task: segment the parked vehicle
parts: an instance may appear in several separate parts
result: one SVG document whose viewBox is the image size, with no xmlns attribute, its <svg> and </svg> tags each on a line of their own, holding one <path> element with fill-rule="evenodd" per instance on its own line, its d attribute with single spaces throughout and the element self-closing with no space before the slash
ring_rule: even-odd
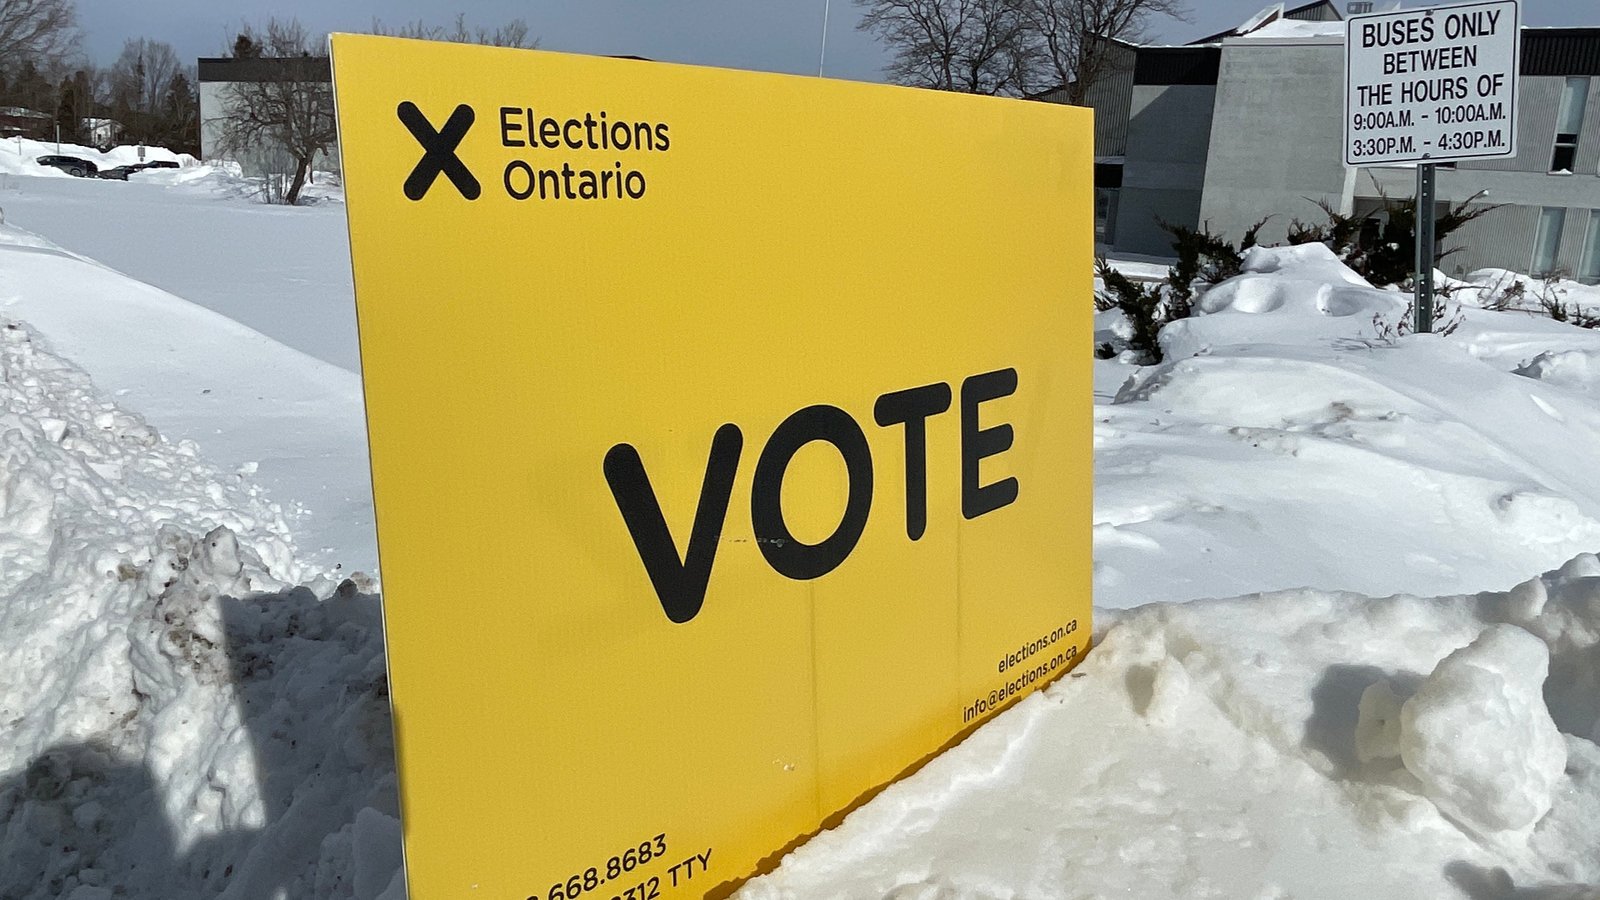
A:
<svg viewBox="0 0 1600 900">
<path fill-rule="evenodd" d="M 88 160 L 62 155 L 45 155 L 35 159 L 38 164 L 57 168 L 77 177 L 93 177 L 98 175 L 98 168 L 96 164 Z"/>
<path fill-rule="evenodd" d="M 162 168 L 179 168 L 178 163 L 170 161 L 152 161 L 148 162 L 123 165 L 100 171 L 97 176 L 105 179 L 128 180 L 129 174 L 147 169 Z"/>
</svg>

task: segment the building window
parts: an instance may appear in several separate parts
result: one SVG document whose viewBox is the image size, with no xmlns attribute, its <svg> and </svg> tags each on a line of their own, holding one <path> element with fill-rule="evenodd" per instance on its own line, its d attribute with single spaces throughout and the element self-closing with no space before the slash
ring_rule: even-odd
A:
<svg viewBox="0 0 1600 900">
<path fill-rule="evenodd" d="M 1095 239 L 1097 243 L 1110 245 L 1115 241 L 1115 222 L 1120 190 L 1115 188 L 1095 188 Z"/>
<path fill-rule="evenodd" d="M 1544 207 L 1541 211 L 1538 227 L 1535 238 L 1533 260 L 1530 274 L 1536 277 L 1546 277 L 1555 271 L 1558 252 L 1561 241 L 1566 212 L 1565 208 Z"/>
<path fill-rule="evenodd" d="M 1579 136 L 1581 131 L 1589 84 L 1589 77 L 1568 77 L 1565 82 L 1558 111 L 1553 153 L 1550 168 L 1551 173 L 1570 173 L 1574 170 Z"/>
<path fill-rule="evenodd" d="M 1096 162 L 1094 168 L 1095 202 L 1095 238 L 1097 243 L 1108 244 L 1114 243 L 1118 202 L 1123 174 L 1123 166 L 1120 161 L 1115 163 Z"/>
<path fill-rule="evenodd" d="M 1578 278 L 1585 284 L 1600 284 L 1600 209 L 1590 210 L 1589 224 Z"/>
</svg>

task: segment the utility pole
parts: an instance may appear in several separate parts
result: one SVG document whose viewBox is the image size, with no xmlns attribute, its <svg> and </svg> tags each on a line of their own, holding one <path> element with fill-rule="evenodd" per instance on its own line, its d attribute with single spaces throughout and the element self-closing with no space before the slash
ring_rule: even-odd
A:
<svg viewBox="0 0 1600 900">
<path fill-rule="evenodd" d="M 818 77 L 822 77 L 824 69 L 830 4 L 831 0 L 824 0 L 824 11 L 821 38 L 821 46 L 819 54 L 819 64 Z"/>
</svg>

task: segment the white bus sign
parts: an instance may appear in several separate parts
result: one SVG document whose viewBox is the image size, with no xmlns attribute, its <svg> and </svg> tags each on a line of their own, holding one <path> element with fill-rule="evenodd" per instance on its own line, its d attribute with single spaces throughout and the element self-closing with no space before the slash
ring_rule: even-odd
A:
<svg viewBox="0 0 1600 900">
<path fill-rule="evenodd" d="M 1520 54 L 1520 12 L 1517 0 L 1499 0 L 1451 6 L 1411 9 L 1349 18 L 1346 46 L 1345 162 L 1353 167 L 1393 163 L 1430 163 L 1515 156 L 1516 150 L 1517 82 Z"/>
</svg>

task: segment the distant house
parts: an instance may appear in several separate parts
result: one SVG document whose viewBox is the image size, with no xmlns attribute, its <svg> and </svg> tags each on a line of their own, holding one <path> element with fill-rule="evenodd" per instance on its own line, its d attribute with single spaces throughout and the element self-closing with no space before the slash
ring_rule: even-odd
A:
<svg viewBox="0 0 1600 900">
<path fill-rule="evenodd" d="M 258 147 L 236 151 L 222 145 L 223 122 L 228 118 L 231 90 L 240 83 L 288 81 L 326 84 L 331 86 L 331 66 L 328 57 L 309 57 L 199 58 L 197 68 L 198 74 L 202 159 L 209 160 L 228 158 L 240 164 L 248 175 L 293 171 L 293 164 L 280 148 Z M 338 150 L 336 146 L 330 150 L 330 164 L 338 164 Z"/>
<path fill-rule="evenodd" d="M 48 139 L 54 132 L 54 117 L 46 113 L 21 107 L 0 107 L 0 137 L 10 137 L 19 136 L 42 140 Z"/>
<path fill-rule="evenodd" d="M 107 148 L 115 146 L 120 140 L 125 127 L 119 122 L 109 118 L 91 118 L 81 119 L 82 137 L 90 145 L 101 148 Z"/>
<path fill-rule="evenodd" d="M 1124 65 L 1089 93 L 1097 121 L 1096 180 L 1098 236 L 1103 249 L 1116 253 L 1171 256 L 1170 239 L 1159 222 L 1207 227 L 1234 240 L 1264 216 L 1273 216 L 1260 235 L 1265 242 L 1283 241 L 1292 219 L 1317 220 L 1319 200 L 1344 213 L 1381 215 L 1382 197 L 1411 197 L 1415 170 L 1404 166 L 1349 167 L 1342 162 L 1345 21 L 1333 3 L 1323 2 L 1288 10 L 1273 6 L 1241 27 L 1192 45 L 1127 47 Z M 1461 248 L 1443 263 L 1453 273 L 1494 266 L 1540 275 L 1564 271 L 1591 282 L 1600 282 L 1600 28 L 1524 29 L 1518 102 L 1518 157 L 1442 166 L 1437 176 L 1440 203 L 1464 201 L 1484 189 L 1482 203 L 1504 205 L 1451 236 L 1445 249 Z M 1362 11 L 1384 11 L 1393 3 L 1350 4 Z"/>
</svg>

